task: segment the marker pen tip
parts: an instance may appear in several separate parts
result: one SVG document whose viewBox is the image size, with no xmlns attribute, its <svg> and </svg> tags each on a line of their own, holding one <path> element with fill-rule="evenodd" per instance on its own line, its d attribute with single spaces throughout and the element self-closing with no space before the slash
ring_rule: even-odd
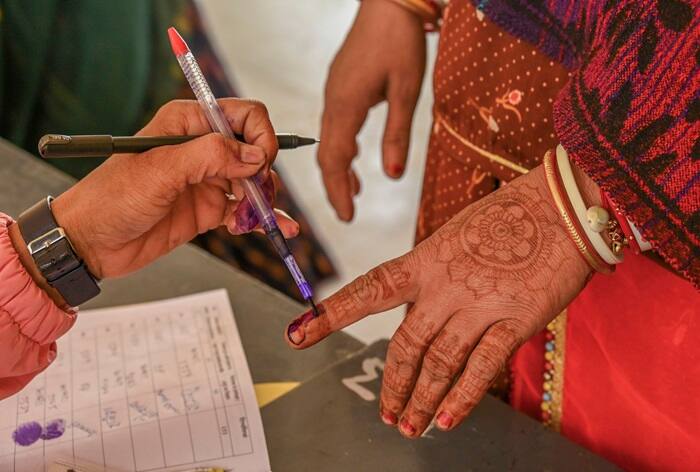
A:
<svg viewBox="0 0 700 472">
<path fill-rule="evenodd" d="M 311 306 L 314 316 L 314 317 L 318 317 L 320 314 L 320 313 L 317 307 L 312 298 L 309 298 L 308 300 Z"/>
<path fill-rule="evenodd" d="M 172 50 L 176 56 L 180 56 L 186 54 L 189 50 L 188 46 L 174 27 L 170 27 L 168 30 L 168 34 Z"/>
</svg>

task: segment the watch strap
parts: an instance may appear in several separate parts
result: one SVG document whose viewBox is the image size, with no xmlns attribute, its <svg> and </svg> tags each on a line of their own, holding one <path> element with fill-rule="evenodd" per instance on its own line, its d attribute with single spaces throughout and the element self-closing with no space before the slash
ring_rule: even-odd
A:
<svg viewBox="0 0 700 472">
<path fill-rule="evenodd" d="M 39 201 L 21 214 L 18 220 L 20 231 L 27 245 L 32 241 L 40 237 L 53 229 L 59 227 L 54 218 L 50 207 L 53 196 L 47 196 L 46 198 Z"/>
<path fill-rule="evenodd" d="M 83 261 L 80 261 L 79 266 L 50 283 L 50 285 L 56 289 L 70 306 L 78 306 L 98 295 L 101 291 L 97 282 L 89 272 Z"/>
<path fill-rule="evenodd" d="M 30 248 L 30 253 L 40 271 L 50 285 L 56 289 L 70 306 L 77 306 L 94 297 L 101 292 L 96 279 L 90 273 L 87 267 L 74 250 L 67 235 L 35 252 L 30 247 L 32 242 L 60 228 L 51 211 L 51 202 L 54 198 L 49 196 L 38 202 L 20 215 L 17 222 L 24 241 Z"/>
</svg>

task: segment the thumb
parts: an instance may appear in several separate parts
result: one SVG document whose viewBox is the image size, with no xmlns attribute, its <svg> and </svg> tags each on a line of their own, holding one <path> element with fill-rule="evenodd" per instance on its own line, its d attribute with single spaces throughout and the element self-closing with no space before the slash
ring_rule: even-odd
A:
<svg viewBox="0 0 700 472">
<path fill-rule="evenodd" d="M 159 156 L 153 156 L 161 172 L 168 172 L 172 175 L 177 186 L 182 190 L 186 186 L 200 183 L 208 178 L 218 177 L 230 180 L 250 177 L 256 174 L 262 167 L 266 159 L 265 152 L 259 147 L 241 143 L 233 139 L 227 138 L 218 133 L 211 133 L 179 145 L 158 149 L 172 154 L 172 160 L 168 162 L 167 168 L 163 169 L 166 165 L 164 160 L 159 160 Z"/>
<path fill-rule="evenodd" d="M 405 92 L 392 92 L 391 87 L 388 94 L 388 114 L 383 136 L 382 149 L 384 170 L 387 175 L 394 178 L 398 178 L 402 176 L 406 165 L 410 139 L 410 133 L 413 115 L 418 95 Z"/>
<path fill-rule="evenodd" d="M 343 328 L 372 314 L 382 312 L 413 300 L 417 291 L 413 267 L 413 252 L 384 263 L 361 276 L 318 304 L 318 315 L 310 310 L 300 316 L 288 325 L 285 337 L 290 346 L 296 349 L 306 348 L 320 341 L 330 334 Z"/>
</svg>

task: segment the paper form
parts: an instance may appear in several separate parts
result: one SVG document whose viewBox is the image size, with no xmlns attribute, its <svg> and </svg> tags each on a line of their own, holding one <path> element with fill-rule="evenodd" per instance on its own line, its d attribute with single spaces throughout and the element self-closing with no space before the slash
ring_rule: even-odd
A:
<svg viewBox="0 0 700 472">
<path fill-rule="evenodd" d="M 50 367 L 16 395 L 0 402 L 0 471 L 23 472 L 43 471 L 53 458 L 73 458 L 104 466 L 109 470 L 138 471 L 182 471 L 204 466 L 215 466 L 238 471 L 269 471 L 270 467 L 262 425 L 251 378 L 226 291 L 218 290 L 159 302 L 80 312 L 76 324 L 58 343 L 58 357 Z"/>
</svg>

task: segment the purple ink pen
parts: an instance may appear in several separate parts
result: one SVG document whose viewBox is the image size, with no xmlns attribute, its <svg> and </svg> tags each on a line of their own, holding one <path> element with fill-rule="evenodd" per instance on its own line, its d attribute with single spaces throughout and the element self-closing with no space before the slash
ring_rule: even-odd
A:
<svg viewBox="0 0 700 472">
<path fill-rule="evenodd" d="M 183 72 L 210 124 L 212 130 L 220 133 L 229 138 L 236 139 L 227 119 L 218 104 L 195 58 L 187 45 L 175 28 L 169 27 L 168 33 L 172 49 Z M 256 212 L 262 228 L 284 262 L 301 292 L 303 298 L 309 302 L 315 314 L 318 315 L 318 310 L 313 301 L 313 290 L 302 273 L 287 243 L 278 226 L 273 210 L 264 195 L 256 179 L 252 178 L 242 179 L 242 186 L 249 201 Z"/>
</svg>

